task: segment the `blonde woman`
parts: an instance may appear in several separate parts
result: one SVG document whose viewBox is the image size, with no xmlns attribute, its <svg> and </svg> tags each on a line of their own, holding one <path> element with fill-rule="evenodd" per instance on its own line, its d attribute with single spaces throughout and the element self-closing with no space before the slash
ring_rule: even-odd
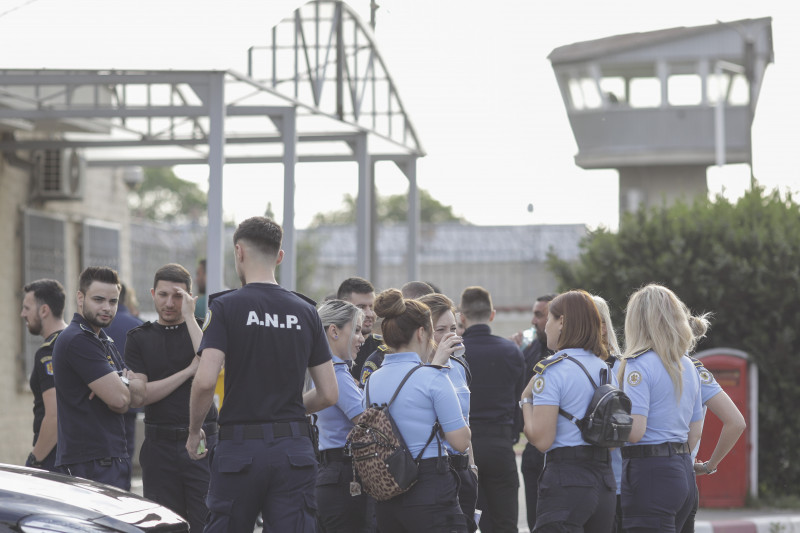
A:
<svg viewBox="0 0 800 533">
<path fill-rule="evenodd" d="M 696 503 L 697 495 L 695 488 L 691 451 L 700 437 L 703 415 L 699 376 L 686 354 L 695 347 L 697 331 L 707 328 L 706 316 L 692 317 L 685 306 L 671 290 L 660 285 L 651 284 L 635 292 L 629 300 L 626 313 L 625 330 L 626 348 L 619 373 L 621 383 L 632 402 L 633 427 L 628 444 L 622 450 L 623 463 L 621 497 L 623 527 L 626 532 L 680 532 Z"/>
</svg>

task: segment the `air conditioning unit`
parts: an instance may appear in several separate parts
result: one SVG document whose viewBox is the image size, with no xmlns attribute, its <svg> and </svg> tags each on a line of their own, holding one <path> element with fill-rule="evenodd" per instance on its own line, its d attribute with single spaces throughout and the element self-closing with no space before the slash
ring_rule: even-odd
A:
<svg viewBox="0 0 800 533">
<path fill-rule="evenodd" d="M 80 199 L 82 195 L 83 183 L 86 171 L 86 162 L 81 152 L 77 149 L 51 149 L 36 151 L 33 155 L 33 196 L 42 199 Z"/>
</svg>

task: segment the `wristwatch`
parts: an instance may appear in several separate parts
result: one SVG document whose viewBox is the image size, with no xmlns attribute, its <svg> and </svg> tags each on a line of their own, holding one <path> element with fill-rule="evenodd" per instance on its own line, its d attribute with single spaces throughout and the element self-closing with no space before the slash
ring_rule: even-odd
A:
<svg viewBox="0 0 800 533">
<path fill-rule="evenodd" d="M 519 407 L 522 408 L 524 404 L 529 404 L 533 405 L 533 398 L 531 397 L 526 397 L 519 401 Z"/>
<path fill-rule="evenodd" d="M 121 375 L 119 376 L 123 384 L 127 387 L 129 387 L 129 379 L 126 377 Z"/>
<path fill-rule="evenodd" d="M 716 471 L 717 473 L 717 468 L 716 468 L 712 470 L 709 469 L 708 464 L 709 461 L 705 461 L 707 462 L 701 463 L 701 465 L 705 471 L 706 475 L 710 475 L 715 473 Z"/>
<path fill-rule="evenodd" d="M 37 460 L 33 452 L 31 452 L 28 457 L 27 464 L 29 466 L 35 468 L 41 468 L 42 466 L 42 462 L 38 461 Z"/>
</svg>

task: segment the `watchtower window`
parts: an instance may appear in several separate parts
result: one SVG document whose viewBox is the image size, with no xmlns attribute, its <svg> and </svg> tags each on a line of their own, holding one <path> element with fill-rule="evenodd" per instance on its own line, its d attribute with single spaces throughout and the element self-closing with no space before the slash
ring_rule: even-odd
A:
<svg viewBox="0 0 800 533">
<path fill-rule="evenodd" d="M 645 78 L 632 78 L 630 81 L 630 88 L 629 103 L 631 107 L 638 108 L 648 108 L 659 107 L 661 103 L 661 85 L 659 80 L 654 77 L 647 77 Z"/>
<path fill-rule="evenodd" d="M 744 75 L 736 73 L 724 72 L 720 74 L 713 74 L 709 76 L 708 85 L 708 100 L 710 104 L 717 104 L 722 98 L 728 105 L 743 106 L 748 104 L 748 90 L 747 81 Z"/>
<path fill-rule="evenodd" d="M 573 108 L 577 110 L 600 108 L 602 101 L 598 89 L 597 84 L 594 79 L 586 77 L 587 78 L 570 78 L 569 85 L 570 97 L 572 101 Z"/>
<path fill-rule="evenodd" d="M 695 74 L 687 74 L 685 75 L 673 75 L 668 77 L 668 100 L 670 105 L 675 106 L 699 106 L 702 102 L 702 81 L 700 76 Z"/>
</svg>

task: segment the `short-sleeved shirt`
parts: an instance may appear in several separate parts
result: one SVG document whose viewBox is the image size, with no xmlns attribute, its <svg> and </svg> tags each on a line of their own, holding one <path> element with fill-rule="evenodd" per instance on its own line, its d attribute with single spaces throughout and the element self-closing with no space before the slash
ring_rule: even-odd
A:
<svg viewBox="0 0 800 533">
<path fill-rule="evenodd" d="M 723 392 L 723 390 L 710 371 L 705 368 L 702 364 L 700 367 L 695 366 L 700 380 L 702 404 L 705 406 L 709 400 L 721 392 Z"/>
<path fill-rule="evenodd" d="M 56 339 L 62 330 L 59 330 L 48 336 L 37 350 L 34 357 L 34 367 L 30 377 L 30 387 L 34 397 L 34 404 L 33 411 L 34 415 L 33 428 L 33 434 L 39 434 L 45 414 L 45 407 L 43 397 L 43 393 L 55 386 L 52 356 L 54 344 Z"/>
<path fill-rule="evenodd" d="M 146 375 L 149 382 L 159 381 L 175 374 L 187 368 L 195 357 L 195 352 L 186 322 L 168 326 L 149 322 L 128 331 L 125 355 L 125 362 L 132 371 Z M 191 387 L 193 379 L 189 378 L 163 399 L 144 407 L 146 423 L 172 426 L 189 427 L 189 408 Z M 206 422 L 216 421 L 217 409 L 213 404 L 206 417 Z"/>
<path fill-rule="evenodd" d="M 344 447 L 348 433 L 353 427 L 352 419 L 364 412 L 364 392 L 350 373 L 348 364 L 336 356 L 332 356 L 339 394 L 336 404 L 318 412 L 317 425 L 319 429 L 319 450 L 335 449 Z"/>
<path fill-rule="evenodd" d="M 224 402 L 219 414 L 219 424 L 250 424 L 306 420 L 302 396 L 306 369 L 331 361 L 331 354 L 319 316 L 312 302 L 275 284 L 265 283 L 249 283 L 241 288 L 212 298 L 199 352 L 207 348 L 217 349 L 225 353 Z"/>
<path fill-rule="evenodd" d="M 416 458 L 420 453 L 431 434 L 434 423 L 438 420 L 444 432 L 454 431 L 466 426 L 457 395 L 447 374 L 434 367 L 424 367 L 415 372 L 404 385 L 390 408 L 390 412 L 411 454 Z M 418 354 L 411 352 L 386 354 L 382 366 L 369 377 L 367 386 L 370 404 L 382 404 L 390 401 L 401 381 L 412 368 L 421 364 Z M 439 452 L 437 438 L 435 437 L 425 449 L 421 459 L 437 457 Z"/>
<path fill-rule="evenodd" d="M 632 403 L 632 414 L 647 417 L 647 426 L 643 437 L 637 444 L 642 445 L 669 442 L 687 442 L 690 423 L 702 420 L 703 416 L 702 399 L 700 391 L 700 379 L 689 357 L 681 357 L 680 362 L 682 366 L 682 388 L 680 397 L 676 397 L 676 392 L 671 379 L 659 356 L 651 350 L 637 356 L 628 358 L 625 370 L 623 386 Z"/>
<path fill-rule="evenodd" d="M 92 392 L 88 384 L 110 373 L 117 373 L 125 368 L 122 357 L 118 352 L 113 342 L 101 329 L 97 335 L 82 316 L 76 312 L 71 323 L 56 339 L 53 354 L 53 366 L 56 390 L 58 423 L 58 440 L 56 466 L 73 464 L 109 457 L 128 458 L 124 416 L 114 412 L 98 397 L 88 398 Z"/>
<path fill-rule="evenodd" d="M 585 374 L 572 360 L 564 359 L 546 367 L 542 373 L 534 377 L 533 392 L 533 406 L 544 405 L 557 406 L 578 419 L 583 418 L 594 394 L 594 388 Z M 564 349 L 544 361 L 556 360 L 560 355 L 568 355 L 581 363 L 587 370 L 597 386 L 601 385 L 601 372 L 605 371 L 608 383 L 618 386 L 616 377 L 605 362 L 594 354 L 586 350 L 578 348 Z M 558 415 L 557 420 L 556 435 L 553 443 L 548 451 L 561 447 L 586 446 L 578 427 L 564 416 Z"/>
<path fill-rule="evenodd" d="M 469 425 L 470 393 L 466 371 L 465 364 L 453 356 L 451 356 L 447 366 L 442 369 L 447 374 L 456 393 L 458 398 L 463 418 L 466 424 Z M 445 446 L 449 453 L 458 453 L 446 441 Z"/>
</svg>

